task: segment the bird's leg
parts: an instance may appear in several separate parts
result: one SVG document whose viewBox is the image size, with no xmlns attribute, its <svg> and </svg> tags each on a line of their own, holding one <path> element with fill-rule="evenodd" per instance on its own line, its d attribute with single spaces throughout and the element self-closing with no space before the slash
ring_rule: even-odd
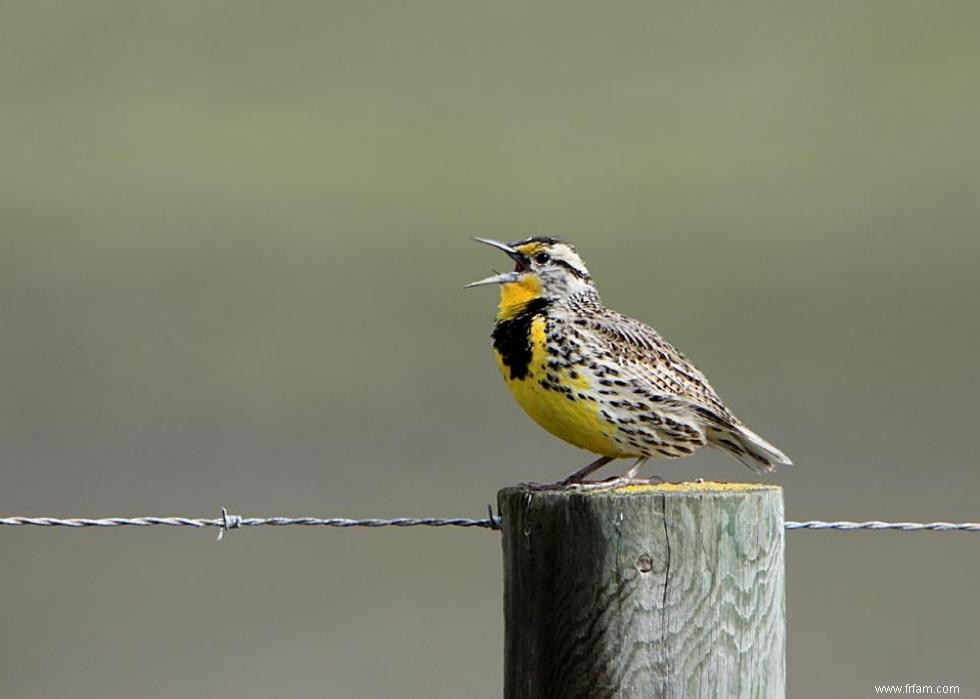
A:
<svg viewBox="0 0 980 699">
<path fill-rule="evenodd" d="M 665 483 L 665 479 L 659 476 L 655 475 L 645 479 L 637 479 L 636 475 L 649 458 L 644 457 L 637 460 L 629 470 L 619 478 L 625 480 L 627 484 L 634 484 L 653 485 Z"/>
<path fill-rule="evenodd" d="M 531 489 L 542 490 L 571 487 L 582 483 L 584 478 L 595 471 L 614 460 L 614 457 L 603 456 L 596 459 L 574 473 L 561 480 L 549 483 L 540 483 L 526 482 L 519 484 L 523 487 Z"/>
<path fill-rule="evenodd" d="M 614 460 L 614 457 L 606 456 L 602 456 L 567 477 L 558 483 L 566 486 L 583 482 L 585 477 Z"/>
<path fill-rule="evenodd" d="M 568 484 L 568 486 L 579 490 L 613 488 L 633 484 L 650 484 L 655 481 L 652 479 L 637 479 L 636 477 L 641 467 L 645 464 L 649 457 L 640 457 L 624 474 L 601 481 L 579 482 Z M 663 482 L 663 479 L 655 476 L 656 482 Z"/>
</svg>

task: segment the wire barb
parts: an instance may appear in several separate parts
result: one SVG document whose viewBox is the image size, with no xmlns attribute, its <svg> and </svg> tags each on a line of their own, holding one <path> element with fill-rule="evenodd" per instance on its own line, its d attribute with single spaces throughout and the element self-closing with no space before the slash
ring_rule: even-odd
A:
<svg viewBox="0 0 980 699">
<path fill-rule="evenodd" d="M 488 504 L 487 506 L 489 519 L 489 528 L 496 530 L 500 530 L 502 526 L 502 521 L 499 515 L 494 515 L 492 505 Z"/>
<path fill-rule="evenodd" d="M 226 507 L 221 507 L 222 517 L 222 524 L 217 535 L 216 541 L 220 542 L 223 538 L 225 532 L 231 529 L 235 529 L 241 527 L 242 518 L 237 515 L 229 515 Z"/>
</svg>

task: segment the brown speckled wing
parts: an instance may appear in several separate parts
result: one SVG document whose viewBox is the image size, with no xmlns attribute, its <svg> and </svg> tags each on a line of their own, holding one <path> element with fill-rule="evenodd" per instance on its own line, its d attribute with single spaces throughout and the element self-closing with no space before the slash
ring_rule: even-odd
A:
<svg viewBox="0 0 980 699">
<path fill-rule="evenodd" d="M 589 325 L 596 334 L 596 339 L 604 342 L 608 351 L 621 358 L 622 367 L 633 380 L 645 384 L 648 390 L 689 401 L 694 409 L 702 408 L 701 416 L 710 420 L 730 425 L 737 424 L 737 420 L 726 407 L 700 371 L 680 352 L 648 325 L 598 304 L 590 304 L 591 308 L 584 316 L 589 318 Z"/>
</svg>

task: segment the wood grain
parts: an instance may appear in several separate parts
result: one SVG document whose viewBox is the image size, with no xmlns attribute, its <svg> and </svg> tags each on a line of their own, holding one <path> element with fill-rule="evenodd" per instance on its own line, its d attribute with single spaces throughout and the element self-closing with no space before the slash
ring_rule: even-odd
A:
<svg viewBox="0 0 980 699">
<path fill-rule="evenodd" d="M 502 518 L 505 577 L 505 697 L 510 699 L 537 697 L 776 697 L 785 695 L 785 625 L 782 491 L 779 487 L 738 484 L 691 483 L 633 487 L 590 492 L 507 488 L 497 495 Z"/>
</svg>

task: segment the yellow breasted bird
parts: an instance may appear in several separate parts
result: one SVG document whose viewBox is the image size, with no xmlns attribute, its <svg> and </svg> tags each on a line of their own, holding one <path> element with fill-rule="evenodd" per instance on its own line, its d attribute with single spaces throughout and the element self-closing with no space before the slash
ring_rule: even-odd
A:
<svg viewBox="0 0 980 699">
<path fill-rule="evenodd" d="M 534 237 L 508 244 L 481 238 L 474 239 L 503 251 L 515 262 L 515 269 L 466 286 L 500 285 L 501 294 L 491 343 L 506 384 L 522 408 L 542 427 L 570 444 L 600 456 L 559 483 L 576 487 L 603 486 L 634 482 L 641 466 L 652 456 L 683 457 L 706 445 L 724 450 L 757 473 L 792 464 L 783 453 L 747 428 L 725 406 L 700 371 L 650 326 L 605 307 L 581 258 L 571 245 L 555 237 Z M 586 481 L 586 476 L 617 458 L 636 458 L 635 463 L 620 477 L 605 481 Z"/>
</svg>

